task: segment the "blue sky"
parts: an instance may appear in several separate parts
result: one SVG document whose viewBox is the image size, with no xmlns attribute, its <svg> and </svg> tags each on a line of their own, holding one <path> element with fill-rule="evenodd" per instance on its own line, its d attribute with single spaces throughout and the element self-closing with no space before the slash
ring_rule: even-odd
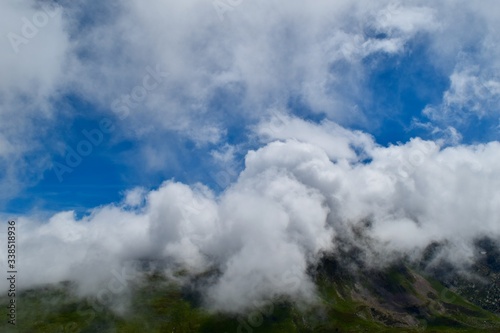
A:
<svg viewBox="0 0 500 333">
<path fill-rule="evenodd" d="M 153 189 L 169 178 L 188 184 L 203 183 L 219 194 L 234 181 L 244 168 L 244 159 L 248 151 L 263 147 L 267 142 L 255 135 L 255 126 L 269 118 L 271 108 L 319 125 L 324 120 L 336 122 L 347 129 L 363 131 L 382 147 L 406 142 L 415 137 L 440 142 L 441 146 L 484 143 L 498 139 L 498 73 L 495 63 L 496 37 L 491 32 L 495 25 L 485 5 L 456 6 L 418 1 L 405 3 L 385 2 L 364 8 L 364 2 L 312 5 L 305 15 L 298 14 L 304 9 L 299 1 L 268 13 L 275 21 L 262 25 L 257 17 L 269 7 L 242 2 L 220 7 L 193 1 L 184 6 L 155 3 L 144 7 L 133 1 L 111 1 L 96 5 L 73 2 L 47 3 L 40 8 L 29 1 L 17 4 L 9 2 L 4 5 L 13 18 L 4 24 L 3 68 L 6 73 L 2 86 L 5 147 L 3 158 L 3 212 L 15 214 L 37 211 L 75 210 L 80 214 L 94 207 L 120 201 L 126 191 L 136 187 Z M 66 165 L 65 158 L 86 138 L 82 132 L 98 129 L 103 118 L 109 120 L 114 127 L 71 172 L 58 177 L 55 165 Z M 114 102 L 132 94 L 155 66 L 169 75 L 138 103 L 130 104 L 129 113 L 123 120 L 114 108 Z M 224 151 L 232 153 L 223 162 L 213 157 Z M 332 15 L 328 17 L 318 15 L 322 10 Z M 34 26 L 35 36 L 28 35 Z"/>
<path fill-rule="evenodd" d="M 160 185 L 164 180 L 173 178 L 188 184 L 199 182 L 207 184 L 216 192 L 223 190 L 229 183 L 218 183 L 214 176 L 221 169 L 211 162 L 210 152 L 226 144 L 243 146 L 246 150 L 258 148 L 258 144 L 249 138 L 251 131 L 250 127 L 255 121 L 230 113 L 240 105 L 243 92 L 237 87 L 223 87 L 214 93 L 207 106 L 207 112 L 223 118 L 226 134 L 224 141 L 200 147 L 191 140 L 169 132 L 158 134 L 159 147 L 173 157 L 175 166 L 167 166 L 162 170 L 145 172 L 140 163 L 130 163 L 142 141 L 118 137 L 115 132 L 105 133 L 103 143 L 94 148 L 90 155 L 82 158 L 81 164 L 70 173 L 64 173 L 60 182 L 54 169 L 44 170 L 40 180 L 27 187 L 17 197 L 8 201 L 5 209 L 17 214 L 34 209 L 43 211 L 74 210 L 81 214 L 90 208 L 120 200 L 126 190 L 139 186 L 151 189 Z M 356 96 L 352 101 L 369 120 L 358 123 L 349 123 L 346 127 L 365 131 L 371 134 L 380 145 L 403 143 L 414 137 L 429 139 L 435 138 L 429 131 L 415 126 L 415 121 L 428 122 L 422 111 L 427 105 L 439 103 L 443 94 L 450 86 L 449 78 L 429 61 L 426 37 L 409 42 L 400 54 L 390 55 L 377 53 L 362 60 L 361 68 L 367 75 L 361 83 L 369 96 Z M 56 102 L 61 107 L 67 109 L 66 119 L 51 124 L 50 138 L 64 143 L 67 148 L 63 153 L 49 150 L 51 161 L 65 164 L 64 158 L 71 149 L 75 150 L 79 142 L 87 139 L 81 131 L 99 128 L 99 122 L 108 111 L 82 97 L 71 95 L 61 95 Z M 315 112 L 302 102 L 300 95 L 290 95 L 287 109 L 289 113 L 316 123 L 329 117 L 323 112 Z M 469 128 L 462 142 L 477 140 L 481 133 L 479 129 Z M 244 154 L 240 153 L 236 160 L 238 171 L 242 169 Z M 335 69 L 349 75 L 350 66 L 346 64 L 344 69 Z M 109 117 L 115 123 L 119 123 L 119 119 Z"/>
<path fill-rule="evenodd" d="M 14 114 L 24 114 L 15 126 L 24 126 L 29 133 L 13 133 L 12 145 L 25 146 L 14 158 L 5 155 L 15 169 L 21 160 L 30 165 L 4 176 L 6 197 L 2 205 L 4 211 L 19 214 L 33 210 L 52 211 L 71 209 L 81 212 L 96 206 L 118 201 L 127 189 L 139 186 L 151 189 L 172 178 L 190 185 L 200 181 L 219 193 L 228 183 L 221 186 L 213 178 L 221 168 L 212 153 L 228 145 L 234 148 L 232 182 L 243 168 L 246 152 L 263 145 L 252 133 L 252 127 L 266 117 L 266 109 L 279 106 L 288 113 L 316 123 L 326 119 L 371 134 L 379 145 L 403 143 L 414 137 L 432 140 L 443 140 L 445 145 L 482 143 L 498 139 L 498 105 L 484 100 L 498 100 L 494 54 L 489 54 L 494 37 L 490 32 L 494 23 L 485 11 L 485 5 L 449 9 L 448 5 L 417 1 L 404 4 L 389 2 L 363 8 L 364 3 L 314 4 L 306 15 L 300 16 L 300 2 L 282 6 L 286 10 L 269 12 L 276 22 L 259 26 L 258 15 L 268 7 L 241 3 L 219 7 L 194 1 L 185 6 L 152 4 L 141 6 L 133 1 L 112 1 L 92 6 L 78 2 L 48 3 L 40 8 L 29 1 L 21 4 L 6 3 L 14 18 L 4 25 L 4 67 L 18 68 L 28 62 L 37 69 L 19 76 L 32 82 L 31 87 L 18 80 L 3 83 L 4 107 Z M 131 92 L 145 74 L 144 68 L 154 64 L 174 72 L 133 111 L 134 115 L 122 121 L 112 110 L 112 101 Z M 104 117 L 112 120 L 118 130 L 106 134 L 103 142 L 60 182 L 53 169 L 84 137 L 81 130 L 97 128 Z M 57 13 L 40 23 L 35 37 L 24 36 L 37 13 Z M 451 78 L 461 71 L 467 74 L 472 87 L 456 91 Z M 483 81 L 491 86 L 486 96 L 474 95 L 474 86 Z M 446 102 L 446 94 L 464 100 L 456 105 Z M 316 9 L 332 13 L 330 18 L 319 16 Z M 182 14 L 190 16 L 185 23 L 173 16 Z M 40 51 L 40 61 L 25 57 Z M 485 111 L 479 116 L 474 107 L 477 103 Z M 203 15 L 198 29 L 194 22 Z M 430 115 L 423 111 L 430 108 L 436 111 Z M 42 59 L 59 59 L 48 64 Z M 47 42 L 56 47 L 46 49 Z M 16 36 L 28 42 L 19 43 Z M 450 128 L 456 137 L 450 139 Z M 445 39 L 450 45 L 440 45 Z M 163 124 L 155 123 L 163 117 Z"/>
</svg>

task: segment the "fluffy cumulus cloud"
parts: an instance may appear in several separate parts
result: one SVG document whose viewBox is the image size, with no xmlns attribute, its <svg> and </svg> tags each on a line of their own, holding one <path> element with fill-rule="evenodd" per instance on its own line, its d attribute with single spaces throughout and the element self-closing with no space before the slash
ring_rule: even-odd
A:
<svg viewBox="0 0 500 333">
<path fill-rule="evenodd" d="M 171 180 L 150 193 L 138 188 L 128 192 L 121 203 L 95 208 L 89 216 L 77 220 L 72 212 L 61 212 L 44 221 L 31 216 L 19 219 L 19 250 L 24 262 L 20 285 L 27 286 L 67 280 L 77 281 L 82 293 L 98 293 L 119 272 L 123 263 L 131 260 L 152 259 L 165 263 L 160 268 L 166 272 L 184 269 L 194 274 L 216 269 L 219 273 L 203 287 L 204 300 L 214 309 L 225 311 L 240 311 L 270 297 L 283 295 L 298 301 L 314 301 L 315 289 L 307 270 L 310 265 L 316 264 L 323 254 L 335 252 L 341 239 L 353 242 L 352 229 L 368 219 L 372 222 L 364 230 L 368 240 L 356 245 L 368 251 L 366 265 L 374 267 L 383 266 L 402 256 L 417 257 L 433 242 L 445 245 L 439 257 L 457 265 L 465 265 L 475 259 L 474 240 L 486 236 L 498 239 L 500 235 L 498 193 L 500 175 L 496 163 L 500 155 L 500 143 L 442 148 L 434 142 L 414 139 L 406 144 L 384 147 L 368 143 L 357 153 L 355 148 L 361 134 L 338 127 L 329 137 L 321 132 L 331 124 L 315 125 L 289 117 L 283 131 L 289 126 L 298 132 L 308 133 L 313 126 L 325 138 L 324 143 L 352 146 L 350 154 L 332 152 L 314 136 L 310 139 L 274 141 L 255 151 L 249 151 L 245 159 L 245 167 L 236 182 L 220 195 L 214 195 L 205 185 L 188 186 Z M 360 154 L 369 156 L 369 161 L 352 158 Z"/>
</svg>

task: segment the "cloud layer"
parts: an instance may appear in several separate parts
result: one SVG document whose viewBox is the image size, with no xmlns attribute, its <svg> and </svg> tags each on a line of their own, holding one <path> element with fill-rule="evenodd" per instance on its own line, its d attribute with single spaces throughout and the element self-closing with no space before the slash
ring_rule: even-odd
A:
<svg viewBox="0 0 500 333">
<path fill-rule="evenodd" d="M 288 116 L 279 128 L 283 134 L 290 129 L 305 134 L 313 128 L 326 138 L 322 142 L 341 147 L 334 151 L 317 144 L 317 136 L 310 139 L 274 141 L 246 155 L 245 168 L 234 184 L 217 197 L 204 185 L 190 186 L 170 180 L 151 192 L 138 189 L 129 192 L 121 203 L 95 208 L 90 215 L 79 220 L 70 212 L 61 212 L 44 221 L 28 216 L 19 218 L 20 287 L 66 280 L 78 281 L 82 293 L 96 293 L 103 289 L 124 262 L 142 259 L 156 259 L 164 262 L 166 271 L 185 269 L 193 274 L 216 268 L 221 273 L 203 288 L 206 303 L 213 309 L 225 311 L 239 311 L 272 296 L 284 295 L 296 300 L 314 300 L 314 287 L 307 272 L 308 266 L 316 264 L 323 253 L 336 253 L 339 238 L 351 242 L 356 242 L 351 230 L 367 219 L 372 223 L 365 231 L 369 238 L 365 244 L 352 244 L 365 249 L 365 265 L 372 267 L 382 267 L 403 256 L 418 259 L 427 246 L 436 241 L 444 245 L 440 256 L 458 266 L 469 264 L 476 257 L 474 241 L 486 235 L 496 240 L 500 236 L 498 194 L 500 177 L 496 162 L 500 156 L 500 144 L 496 142 L 484 145 L 441 148 L 434 142 L 415 139 L 404 145 L 381 147 L 369 142 L 369 136 L 329 124 L 316 125 Z M 355 151 L 361 136 L 366 142 L 361 151 Z"/>
</svg>

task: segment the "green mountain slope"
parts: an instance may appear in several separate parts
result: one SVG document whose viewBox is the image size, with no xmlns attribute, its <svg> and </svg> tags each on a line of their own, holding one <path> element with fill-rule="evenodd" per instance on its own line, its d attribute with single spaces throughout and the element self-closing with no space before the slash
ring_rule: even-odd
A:
<svg viewBox="0 0 500 333">
<path fill-rule="evenodd" d="M 17 324 L 14 329 L 5 319 L 0 325 L 1 332 L 145 332 L 331 332 L 500 332 L 500 317 L 474 304 L 447 288 L 436 279 L 424 276 L 405 264 L 398 264 L 382 271 L 365 271 L 354 274 L 345 269 L 333 258 L 324 258 L 321 264 L 310 272 L 315 280 L 320 298 L 316 304 L 305 307 L 293 303 L 286 299 L 274 299 L 242 315 L 238 316 L 209 312 L 200 306 L 196 290 L 181 287 L 159 274 L 150 274 L 142 281 L 131 284 L 129 289 L 120 294 L 120 299 L 111 306 L 106 306 L 92 298 L 84 299 L 74 296 L 71 283 L 67 283 L 24 291 L 18 295 Z M 0 298 L 2 318 L 6 318 L 8 299 L 4 297 Z"/>
</svg>

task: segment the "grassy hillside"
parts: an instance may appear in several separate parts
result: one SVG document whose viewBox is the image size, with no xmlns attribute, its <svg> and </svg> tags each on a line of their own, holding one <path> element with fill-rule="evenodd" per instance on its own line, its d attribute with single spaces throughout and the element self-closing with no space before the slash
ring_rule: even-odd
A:
<svg viewBox="0 0 500 333">
<path fill-rule="evenodd" d="M 446 288 L 438 281 L 421 275 L 404 265 L 395 266 L 383 272 L 368 272 L 355 277 L 340 269 L 334 260 L 325 260 L 323 264 L 313 273 L 321 299 L 317 304 L 306 308 L 297 306 L 285 299 L 275 299 L 241 316 L 233 316 L 222 314 L 213 314 L 200 307 L 196 294 L 191 290 L 187 290 L 158 274 L 148 275 L 144 281 L 133 284 L 130 288 L 114 306 L 122 305 L 113 310 L 92 298 L 82 299 L 72 294 L 72 287 L 70 283 L 24 291 L 18 296 L 17 325 L 13 330 L 5 319 L 0 325 L 0 332 L 44 332 L 51 333 L 62 332 L 222 332 L 418 332 L 500 332 L 500 318 L 470 302 Z M 0 298 L 2 317 L 6 318 L 7 297 Z"/>
</svg>

